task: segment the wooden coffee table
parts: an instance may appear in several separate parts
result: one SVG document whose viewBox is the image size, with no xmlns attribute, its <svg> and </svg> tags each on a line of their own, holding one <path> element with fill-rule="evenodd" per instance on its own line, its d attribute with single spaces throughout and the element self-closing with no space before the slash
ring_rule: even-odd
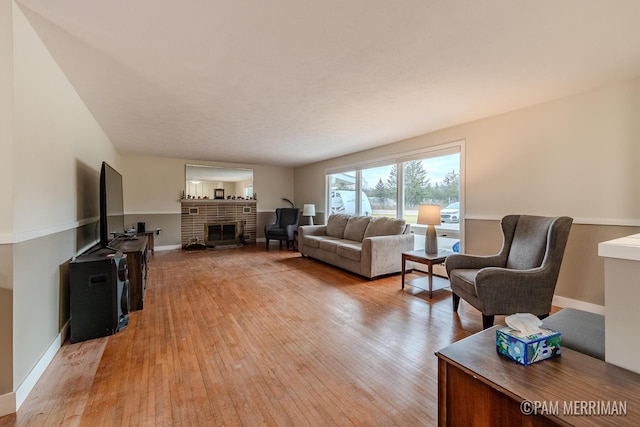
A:
<svg viewBox="0 0 640 427">
<path fill-rule="evenodd" d="M 407 251 L 402 253 L 402 289 L 404 289 L 405 283 L 405 271 L 406 261 L 412 261 L 427 265 L 428 269 L 427 276 L 410 280 L 406 283 L 412 286 L 429 291 L 429 298 L 432 298 L 433 291 L 450 286 L 449 280 L 438 276 L 433 277 L 433 265 L 439 264 L 443 264 L 448 256 L 454 253 L 446 250 L 441 250 L 434 254 L 427 254 L 423 248 L 422 250 Z"/>
</svg>

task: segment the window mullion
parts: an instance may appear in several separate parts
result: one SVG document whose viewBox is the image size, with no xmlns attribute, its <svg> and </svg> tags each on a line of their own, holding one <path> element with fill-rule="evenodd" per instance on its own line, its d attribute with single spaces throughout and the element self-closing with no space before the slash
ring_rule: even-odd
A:
<svg viewBox="0 0 640 427">
<path fill-rule="evenodd" d="M 397 176 L 397 202 L 396 204 L 397 208 L 396 212 L 397 218 L 404 218 L 404 179 L 403 166 L 400 162 L 396 164 Z"/>
<path fill-rule="evenodd" d="M 363 170 L 360 169 L 356 170 L 356 178 L 355 199 L 356 207 L 355 205 L 356 214 L 358 215 L 362 215 L 362 171 Z"/>
</svg>

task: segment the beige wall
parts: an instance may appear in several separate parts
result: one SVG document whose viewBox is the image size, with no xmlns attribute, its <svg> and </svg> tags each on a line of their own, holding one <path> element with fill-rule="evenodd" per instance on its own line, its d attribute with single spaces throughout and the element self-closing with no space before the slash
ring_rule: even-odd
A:
<svg viewBox="0 0 640 427">
<path fill-rule="evenodd" d="M 0 81 L 4 93 L 14 94 L 9 106 L 4 96 L 0 101 L 0 117 L 3 122 L 9 121 L 9 133 L 2 125 L 0 152 L 2 176 L 8 175 L 0 187 L 0 195 L 13 201 L 0 217 L 0 232 L 4 239 L 0 252 L 0 286 L 12 292 L 0 292 L 0 306 L 4 315 L 11 312 L 11 322 L 2 324 L 12 332 L 0 334 L 0 361 L 4 367 L 0 371 L 0 401 L 6 401 L 3 396 L 17 390 L 51 345 L 55 343 L 68 316 L 68 285 L 64 271 L 66 263 L 83 248 L 95 241 L 95 224 L 98 214 L 98 180 L 101 161 L 105 160 L 117 167 L 119 163 L 118 153 L 59 68 L 19 8 L 12 1 L 0 0 L 0 49 L 2 76 L 10 79 Z M 11 53 L 7 55 L 7 44 L 11 44 Z"/>
<path fill-rule="evenodd" d="M 14 216 L 14 233 L 22 233 L 53 226 L 64 226 L 79 220 L 79 212 L 87 212 L 87 207 L 77 204 L 84 202 L 76 197 L 80 184 L 77 179 L 78 162 L 99 171 L 101 160 L 106 160 L 113 166 L 118 167 L 118 156 L 116 150 L 68 81 L 19 9 L 15 7 L 14 12 L 14 88 L 16 95 L 14 102 L 14 211 L 20 213 Z M 35 199 L 39 206 L 47 206 L 47 209 L 33 209 Z"/>
<path fill-rule="evenodd" d="M 640 221 L 640 198 L 635 187 L 640 180 L 640 169 L 635 165 L 640 157 L 640 77 L 632 80 L 569 97 L 442 130 L 374 149 L 295 169 L 296 197 L 315 204 L 319 210 L 324 210 L 325 169 L 383 158 L 401 153 L 460 140 L 465 140 L 465 177 L 466 251 L 470 253 L 485 253 L 500 246 L 499 218 L 511 212 L 544 215 L 568 215 L 575 219 L 556 295 L 598 305 L 604 305 L 603 278 L 603 263 L 597 259 L 597 242 L 637 232 Z"/>
<path fill-rule="evenodd" d="M 12 0 L 0 0 L 0 95 L 0 141 L 0 200 L 9 201 L 13 196 L 13 146 L 12 142 L 13 134 L 13 50 Z M 10 241 L 13 228 L 13 211 L 4 207 L 0 211 L 0 244 Z"/>
<path fill-rule="evenodd" d="M 125 214 L 125 225 L 129 228 L 137 228 L 137 222 L 145 222 L 145 229 L 148 231 L 160 230 L 160 234 L 154 236 L 154 248 L 169 247 L 174 247 L 180 244 L 181 240 L 180 227 L 180 214 L 173 213 L 159 214 L 143 213 L 141 214 Z"/>
<path fill-rule="evenodd" d="M 13 390 L 13 320 L 13 257 L 11 245 L 0 245 L 0 326 L 0 366 L 0 396 L 4 394 L 9 393 Z"/>
<path fill-rule="evenodd" d="M 640 198 L 634 196 L 636 183 L 640 181 L 640 169 L 634 164 L 640 156 L 640 119 L 640 78 L 574 96 L 435 132 L 374 149 L 295 169 L 296 198 L 306 198 L 324 208 L 324 170 L 330 168 L 383 158 L 405 152 L 461 140 L 465 140 L 466 204 L 466 218 L 487 217 L 497 219 L 507 212 L 521 211 L 533 214 L 549 215 L 561 213 L 585 221 L 640 225 Z"/>
<path fill-rule="evenodd" d="M 0 151 L 0 199 L 6 201 L 12 200 L 13 188 L 13 143 L 13 46 L 12 0 L 0 0 L 0 95 Z M 5 204 L 0 211 L 0 326 L 0 381 L 0 396 L 11 392 L 13 388 L 13 313 L 12 309 L 13 301 L 13 261 L 11 244 L 13 227 L 12 220 L 14 211 Z M 4 407 L 0 401 L 0 408 Z"/>
<path fill-rule="evenodd" d="M 146 156 L 131 154 L 123 154 L 120 172 L 123 176 L 124 197 L 127 225 L 133 224 L 133 220 L 146 222 L 147 229 L 163 228 L 163 233 L 156 239 L 156 246 L 169 246 L 180 245 L 180 198 L 185 186 L 185 164 L 192 164 L 253 169 L 254 179 L 254 190 L 258 197 L 257 208 L 259 212 L 272 211 L 279 207 L 289 206 L 280 199 L 287 198 L 294 201 L 293 169 L 284 167 L 214 162 Z M 262 216 L 258 214 L 258 236 L 263 235 L 264 223 L 260 223 Z M 236 190 L 225 190 L 225 194 L 229 194 Z"/>
<path fill-rule="evenodd" d="M 60 283 L 61 269 L 69 260 L 75 244 L 75 230 L 71 230 L 19 243 L 14 245 L 14 376 L 14 384 L 18 387 L 56 338 L 60 330 L 60 311 L 68 307 L 69 293 L 68 283 Z M 33 268 L 36 261 L 38 268 Z"/>
</svg>

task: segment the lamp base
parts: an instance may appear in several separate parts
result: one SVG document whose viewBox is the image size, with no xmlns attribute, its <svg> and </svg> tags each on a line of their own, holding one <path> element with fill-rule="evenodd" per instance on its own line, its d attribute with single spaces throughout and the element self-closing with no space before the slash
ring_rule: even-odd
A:
<svg viewBox="0 0 640 427">
<path fill-rule="evenodd" d="M 437 235 L 436 230 L 434 225 L 428 225 L 426 230 L 425 249 L 426 254 L 437 254 L 438 252 Z"/>
<path fill-rule="evenodd" d="M 313 218 L 312 216 L 309 216 L 308 225 L 314 225 Z"/>
</svg>

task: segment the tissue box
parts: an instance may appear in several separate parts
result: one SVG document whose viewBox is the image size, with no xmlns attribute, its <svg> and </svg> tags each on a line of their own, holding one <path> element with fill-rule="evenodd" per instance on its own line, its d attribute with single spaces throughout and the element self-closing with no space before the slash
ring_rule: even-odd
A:
<svg viewBox="0 0 640 427">
<path fill-rule="evenodd" d="M 540 332 L 524 336 L 520 336 L 520 332 L 509 327 L 504 327 L 496 331 L 496 344 L 497 352 L 506 356 L 524 365 L 527 365 L 556 356 L 560 354 L 561 334 L 547 329 L 541 329 Z"/>
</svg>

